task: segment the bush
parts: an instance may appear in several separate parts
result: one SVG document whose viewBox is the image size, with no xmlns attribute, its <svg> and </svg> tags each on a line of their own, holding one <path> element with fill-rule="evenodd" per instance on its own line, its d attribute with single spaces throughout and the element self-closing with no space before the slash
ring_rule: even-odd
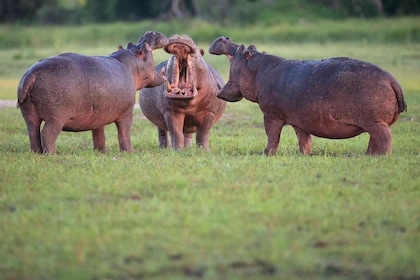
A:
<svg viewBox="0 0 420 280">
<path fill-rule="evenodd" d="M 70 24 L 72 25 L 77 24 L 81 24 L 83 21 L 84 14 L 82 9 L 78 8 L 72 9 L 67 9 L 62 7 L 56 6 L 47 5 L 40 8 L 37 12 L 37 17 L 40 24 L 45 25 L 53 25 L 51 24 L 58 25 Z"/>
</svg>

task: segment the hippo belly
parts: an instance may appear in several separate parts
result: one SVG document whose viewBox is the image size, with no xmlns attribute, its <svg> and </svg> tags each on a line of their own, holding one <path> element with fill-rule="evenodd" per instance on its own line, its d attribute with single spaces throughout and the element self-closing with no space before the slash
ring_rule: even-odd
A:
<svg viewBox="0 0 420 280">
<path fill-rule="evenodd" d="M 349 124 L 339 123 L 334 123 L 329 125 L 322 124 L 321 126 L 316 126 L 315 124 L 311 124 L 311 126 L 302 127 L 302 131 L 303 130 L 315 136 L 323 138 L 334 139 L 342 139 L 351 138 L 356 136 L 364 132 L 364 130 L 357 126 Z"/>
<path fill-rule="evenodd" d="M 97 129 L 109 124 L 125 118 L 131 114 L 134 106 L 134 100 L 132 105 L 129 104 L 123 108 L 114 108 L 111 110 L 107 110 L 107 114 L 100 113 L 92 107 L 90 110 L 86 110 L 81 113 L 74 116 L 68 119 L 64 126 L 62 130 L 67 131 L 75 132 L 93 130 Z"/>
<path fill-rule="evenodd" d="M 356 136 L 360 134 L 365 131 L 357 124 L 357 121 L 353 120 L 355 119 L 350 117 L 344 118 L 345 117 L 338 118 L 334 112 L 323 112 L 322 114 L 322 110 L 319 111 L 313 111 L 309 113 L 304 111 L 300 113 L 294 114 L 290 117 L 286 118 L 285 124 L 292 125 L 293 127 L 297 127 L 310 134 L 319 137 L 333 139 L 343 139 L 350 138 Z"/>
<path fill-rule="evenodd" d="M 140 107 L 145 117 L 160 129 L 167 131 L 167 127 L 162 108 L 162 103 L 165 101 L 163 96 L 159 95 L 164 91 L 164 86 L 162 85 L 157 87 L 151 88 L 145 88 L 140 91 L 139 97 L 139 101 Z"/>
</svg>

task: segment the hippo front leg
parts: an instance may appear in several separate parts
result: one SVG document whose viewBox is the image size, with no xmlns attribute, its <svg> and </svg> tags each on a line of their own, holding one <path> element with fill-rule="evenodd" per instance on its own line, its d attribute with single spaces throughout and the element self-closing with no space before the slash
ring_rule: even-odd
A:
<svg viewBox="0 0 420 280">
<path fill-rule="evenodd" d="M 175 114 L 172 112 L 168 112 L 170 113 L 165 113 L 164 116 L 166 123 L 171 139 L 171 143 L 172 147 L 176 150 L 182 149 L 184 146 L 184 139 L 183 128 L 185 116 L 182 114 Z"/>
<path fill-rule="evenodd" d="M 197 129 L 196 138 L 197 146 L 206 149 L 204 150 L 209 150 L 209 142 L 210 130 L 212 125 L 214 121 L 215 116 L 214 113 L 210 112 L 208 113 L 207 113 L 203 120 L 201 124 Z"/>
<path fill-rule="evenodd" d="M 278 119 L 272 118 L 268 115 L 264 114 L 264 124 L 266 133 L 268 140 L 267 145 L 264 151 L 265 155 L 268 156 L 275 155 L 277 151 L 280 140 L 280 134 L 282 129 L 284 125 L 284 121 Z"/>
<path fill-rule="evenodd" d="M 92 131 L 92 136 L 94 149 L 103 153 L 106 153 L 105 138 L 105 133 L 104 131 L 105 127 L 103 126 L 97 129 L 93 130 Z"/>
</svg>

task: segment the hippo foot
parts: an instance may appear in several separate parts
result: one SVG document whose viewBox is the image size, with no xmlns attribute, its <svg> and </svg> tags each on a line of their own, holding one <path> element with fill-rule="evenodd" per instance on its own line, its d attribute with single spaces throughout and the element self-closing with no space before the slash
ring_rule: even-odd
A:
<svg viewBox="0 0 420 280">
<path fill-rule="evenodd" d="M 167 91 L 166 96 L 167 98 L 180 99 L 187 99 L 195 97 L 197 94 L 197 89 L 185 88 L 171 88 L 171 89 Z"/>
</svg>

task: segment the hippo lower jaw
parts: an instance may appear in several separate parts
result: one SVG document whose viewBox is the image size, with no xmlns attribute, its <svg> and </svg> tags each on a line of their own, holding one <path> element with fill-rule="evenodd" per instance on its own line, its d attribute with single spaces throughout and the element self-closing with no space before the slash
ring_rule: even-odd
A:
<svg viewBox="0 0 420 280">
<path fill-rule="evenodd" d="M 198 92 L 196 88 L 194 87 L 189 88 L 187 87 L 182 88 L 176 87 L 171 87 L 169 83 L 167 83 L 167 87 L 166 96 L 167 98 L 178 99 L 187 99 L 194 98 L 197 94 Z"/>
<path fill-rule="evenodd" d="M 234 94 L 227 94 L 225 91 L 225 89 L 223 89 L 217 94 L 217 98 L 224 100 L 228 102 L 237 102 L 243 99 L 243 97 L 239 92 Z"/>
</svg>

